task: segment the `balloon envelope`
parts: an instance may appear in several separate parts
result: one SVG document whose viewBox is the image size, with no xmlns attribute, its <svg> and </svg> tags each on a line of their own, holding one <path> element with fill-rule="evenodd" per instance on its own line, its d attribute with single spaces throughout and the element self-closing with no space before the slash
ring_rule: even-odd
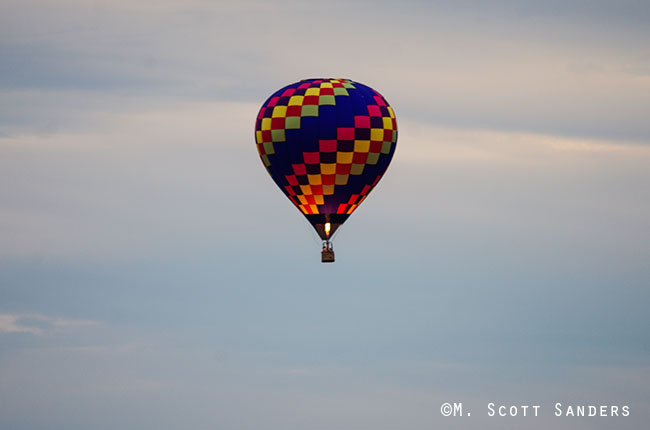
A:
<svg viewBox="0 0 650 430">
<path fill-rule="evenodd" d="M 258 151 L 264 165 L 274 181 L 297 208 L 304 214 L 323 240 L 328 240 L 335 231 L 364 200 L 377 184 L 388 167 L 395 150 L 397 139 L 397 130 L 395 114 L 383 96 L 368 86 L 346 79 L 307 79 L 287 86 L 275 92 L 262 106 L 257 117 L 255 134 Z"/>
</svg>

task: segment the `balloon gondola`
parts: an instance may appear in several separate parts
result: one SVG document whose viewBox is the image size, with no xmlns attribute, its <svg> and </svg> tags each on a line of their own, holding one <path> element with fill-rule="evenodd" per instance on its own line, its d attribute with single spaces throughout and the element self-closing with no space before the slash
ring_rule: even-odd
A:
<svg viewBox="0 0 650 430">
<path fill-rule="evenodd" d="M 368 86 L 346 79 L 328 79 L 320 78 L 303 80 L 286 86 L 272 94 L 261 107 L 256 120 L 255 135 L 258 152 L 267 171 L 278 186 L 307 219 L 322 240 L 321 262 L 335 262 L 331 238 L 337 230 L 366 198 L 384 174 L 393 156 L 397 140 L 397 126 L 394 111 L 383 96 Z"/>
</svg>

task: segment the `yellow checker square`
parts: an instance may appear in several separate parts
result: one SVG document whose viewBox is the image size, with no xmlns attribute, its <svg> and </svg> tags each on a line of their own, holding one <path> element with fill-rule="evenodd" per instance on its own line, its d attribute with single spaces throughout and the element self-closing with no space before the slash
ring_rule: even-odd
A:
<svg viewBox="0 0 650 430">
<path fill-rule="evenodd" d="M 334 193 L 334 185 L 323 185 L 323 194 L 326 195 L 333 195 Z"/>
<path fill-rule="evenodd" d="M 311 210 L 313 214 L 318 214 L 319 212 L 318 207 L 315 205 L 309 205 L 309 207 Z"/>
<path fill-rule="evenodd" d="M 314 198 L 317 205 L 323 205 L 324 203 L 324 199 L 323 195 L 315 195 Z"/>
<path fill-rule="evenodd" d="M 382 129 L 372 128 L 371 130 L 370 139 L 374 141 L 383 141 L 384 135 L 384 129 Z"/>
<path fill-rule="evenodd" d="M 308 88 L 305 93 L 305 96 L 316 96 L 320 95 L 320 88 L 315 88 L 311 87 L 313 88 Z"/>
<path fill-rule="evenodd" d="M 304 96 L 300 95 L 295 95 L 297 96 L 292 96 L 290 97 L 288 105 L 290 106 L 297 105 L 301 105 L 303 104 Z"/>
<path fill-rule="evenodd" d="M 285 117 L 286 115 L 287 110 L 287 106 L 275 106 L 273 110 L 272 117 L 274 118 L 281 117 Z"/>
<path fill-rule="evenodd" d="M 378 161 L 379 157 L 379 153 L 369 153 L 366 163 L 367 164 L 372 165 L 376 165 Z"/>
<path fill-rule="evenodd" d="M 349 175 L 345 174 L 337 174 L 335 177 L 335 185 L 346 185 L 348 182 Z"/>
<path fill-rule="evenodd" d="M 302 205 L 306 205 L 307 203 L 307 199 L 302 195 L 298 195 L 297 197 L 298 199 Z"/>
<path fill-rule="evenodd" d="M 353 152 L 337 152 L 337 163 L 342 164 L 351 164 L 353 159 Z"/>
<path fill-rule="evenodd" d="M 350 174 L 353 175 L 361 175 L 363 172 L 365 164 L 352 164 Z"/>
<path fill-rule="evenodd" d="M 393 110 L 392 107 L 388 106 L 387 107 L 388 111 L 391 118 L 395 118 L 395 115 Z"/>
<path fill-rule="evenodd" d="M 263 139 L 261 130 L 257 130 L 256 133 L 256 141 L 258 144 L 263 142 Z"/>
<path fill-rule="evenodd" d="M 315 174 L 313 175 L 308 175 L 307 174 L 308 178 L 309 185 L 321 185 L 322 183 L 322 178 L 320 174 Z"/>
<path fill-rule="evenodd" d="M 264 130 L 271 130 L 271 118 L 263 118 L 261 124 L 261 129 Z"/>
<path fill-rule="evenodd" d="M 323 88 L 333 88 L 333 86 L 331 82 L 324 82 L 322 83 L 321 83 L 320 87 Z"/>
<path fill-rule="evenodd" d="M 335 174 L 336 168 L 336 164 L 334 163 L 321 163 L 320 165 L 321 173 L 324 174 Z"/>
<path fill-rule="evenodd" d="M 383 117 L 383 123 L 384 129 L 392 130 L 393 128 L 392 123 L 392 119 L 388 117 Z"/>
<path fill-rule="evenodd" d="M 308 185 L 300 185 L 300 189 L 301 189 L 303 195 L 311 195 L 312 193 L 311 187 Z"/>
<path fill-rule="evenodd" d="M 369 152 L 370 145 L 370 141 L 368 140 L 355 140 L 354 145 L 354 152 L 365 153 Z"/>
</svg>

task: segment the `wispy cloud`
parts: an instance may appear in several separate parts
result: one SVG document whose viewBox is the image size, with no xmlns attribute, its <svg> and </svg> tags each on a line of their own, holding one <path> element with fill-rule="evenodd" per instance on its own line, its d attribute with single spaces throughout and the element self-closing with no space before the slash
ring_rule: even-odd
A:
<svg viewBox="0 0 650 430">
<path fill-rule="evenodd" d="M 43 335 L 54 332 L 58 332 L 73 328 L 94 326 L 99 325 L 99 322 L 95 321 L 55 317 L 39 314 L 14 314 L 4 313 L 0 315 L 0 333 L 27 333 L 35 335 Z"/>
</svg>

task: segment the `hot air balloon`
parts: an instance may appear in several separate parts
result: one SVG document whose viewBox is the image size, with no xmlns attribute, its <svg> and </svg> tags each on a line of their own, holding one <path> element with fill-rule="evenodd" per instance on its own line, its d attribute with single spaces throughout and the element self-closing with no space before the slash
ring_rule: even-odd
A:
<svg viewBox="0 0 650 430">
<path fill-rule="evenodd" d="M 311 224 L 323 241 L 321 262 L 334 262 L 334 253 L 331 240 L 334 233 L 367 197 L 384 174 L 393 156 L 397 140 L 396 118 L 393 110 L 382 95 L 368 86 L 346 79 L 307 79 L 288 85 L 272 94 L 262 106 L 256 119 L 255 136 L 259 155 L 271 178 Z"/>
</svg>

